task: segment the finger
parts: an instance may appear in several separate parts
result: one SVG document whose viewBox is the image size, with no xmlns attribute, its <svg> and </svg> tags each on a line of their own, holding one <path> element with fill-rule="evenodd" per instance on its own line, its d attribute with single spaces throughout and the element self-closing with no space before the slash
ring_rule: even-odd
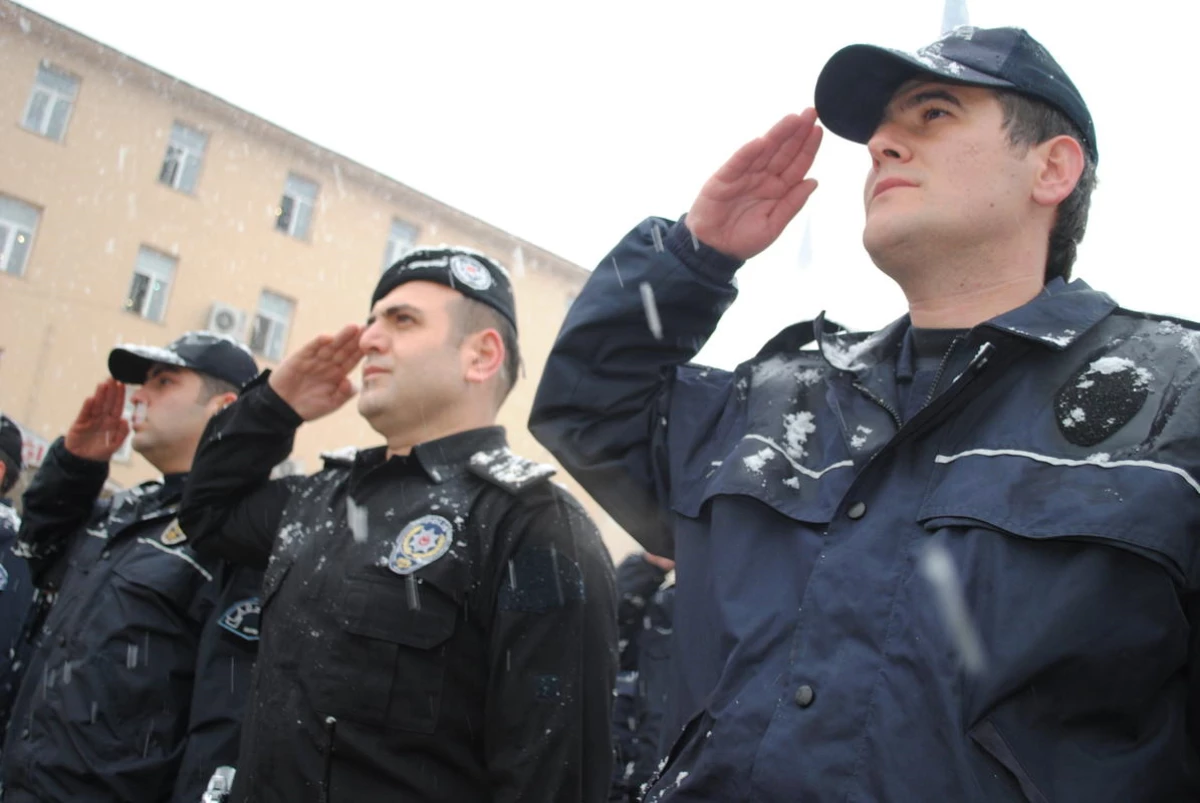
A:
<svg viewBox="0 0 1200 803">
<path fill-rule="evenodd" d="M 781 172 L 781 178 L 787 185 L 798 184 L 807 174 L 814 162 L 823 138 L 823 128 L 815 125 L 809 132 L 800 149 L 796 154 L 791 163 Z"/>
<path fill-rule="evenodd" d="M 131 428 L 129 422 L 122 418 L 118 418 L 110 429 L 110 443 L 119 447 L 128 436 Z"/>
<path fill-rule="evenodd" d="M 109 417 L 114 417 L 119 418 L 123 415 L 126 395 L 126 385 L 115 380 L 110 380 L 108 391 L 109 397 L 106 412 Z"/>
<path fill-rule="evenodd" d="M 745 176 L 750 172 L 752 167 L 760 158 L 766 146 L 765 140 L 758 138 L 744 145 L 717 170 L 713 178 L 726 183 L 731 183 Z"/>
<path fill-rule="evenodd" d="M 768 216 L 768 221 L 772 230 L 778 235 L 801 210 L 818 186 L 816 179 L 806 178 L 794 187 L 777 203 Z"/>
<path fill-rule="evenodd" d="M 815 110 L 808 109 L 800 115 L 789 115 L 772 129 L 767 136 L 768 142 L 772 144 L 773 155 L 764 170 L 771 175 L 780 175 L 785 171 L 805 145 L 816 123 Z"/>
<path fill-rule="evenodd" d="M 84 401 L 76 418 L 77 423 L 84 423 L 91 420 L 96 415 L 95 411 L 100 401 L 102 393 L 103 383 L 97 385 L 95 392 Z"/>
</svg>

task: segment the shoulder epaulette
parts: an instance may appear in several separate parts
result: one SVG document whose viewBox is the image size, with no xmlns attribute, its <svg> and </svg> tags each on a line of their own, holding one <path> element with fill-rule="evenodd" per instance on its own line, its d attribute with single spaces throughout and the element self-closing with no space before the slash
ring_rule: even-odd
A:
<svg viewBox="0 0 1200 803">
<path fill-rule="evenodd" d="M 518 494 L 527 489 L 545 482 L 556 473 L 556 469 L 549 465 L 537 463 L 517 455 L 506 447 L 493 450 L 477 452 L 469 459 L 469 470 L 474 474 L 514 494 Z"/>
</svg>

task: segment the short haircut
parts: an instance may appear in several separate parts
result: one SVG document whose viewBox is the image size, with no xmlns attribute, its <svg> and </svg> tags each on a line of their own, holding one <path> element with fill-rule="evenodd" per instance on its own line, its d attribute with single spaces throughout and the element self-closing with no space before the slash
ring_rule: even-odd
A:
<svg viewBox="0 0 1200 803">
<path fill-rule="evenodd" d="M 200 392 L 197 398 L 198 404 L 205 404 L 217 395 L 228 393 L 238 394 L 238 388 L 230 382 L 204 373 L 196 372 L 202 383 Z"/>
<path fill-rule="evenodd" d="M 499 403 L 507 399 L 517 380 L 521 361 L 516 330 L 510 321 L 490 306 L 463 296 L 455 306 L 454 316 L 459 343 L 471 334 L 487 329 L 495 329 L 500 335 L 505 351 L 505 358 L 500 370 L 500 383 L 501 391 Z"/>
<path fill-rule="evenodd" d="M 1092 157 L 1077 126 L 1062 112 L 1048 103 L 1012 91 L 997 89 L 995 93 L 1002 107 L 1004 128 L 1012 145 L 1026 149 L 1061 135 L 1069 136 L 1080 143 L 1084 157 L 1084 168 L 1072 192 L 1057 206 L 1055 223 L 1050 233 L 1044 284 L 1058 277 L 1069 280 L 1076 260 L 1078 246 L 1085 234 L 1090 208 L 1091 196 L 1096 184 L 1096 162 Z"/>
</svg>

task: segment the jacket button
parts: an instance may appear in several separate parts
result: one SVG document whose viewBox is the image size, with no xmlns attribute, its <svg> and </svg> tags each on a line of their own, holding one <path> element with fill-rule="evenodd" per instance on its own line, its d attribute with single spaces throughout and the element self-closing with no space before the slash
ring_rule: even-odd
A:
<svg viewBox="0 0 1200 803">
<path fill-rule="evenodd" d="M 104 560 L 108 560 L 111 554 L 109 550 L 105 550 L 100 553 L 100 558 Z"/>
<path fill-rule="evenodd" d="M 866 504 L 860 501 L 852 504 L 847 511 L 847 516 L 854 521 L 860 519 L 866 514 Z"/>
<path fill-rule="evenodd" d="M 21 738 L 24 740 L 28 740 L 30 736 L 30 729 L 26 728 L 21 731 Z"/>
<path fill-rule="evenodd" d="M 794 696 L 796 704 L 802 708 L 806 708 L 811 705 L 815 697 L 815 693 L 811 686 L 807 685 L 802 685 L 797 690 Z"/>
</svg>

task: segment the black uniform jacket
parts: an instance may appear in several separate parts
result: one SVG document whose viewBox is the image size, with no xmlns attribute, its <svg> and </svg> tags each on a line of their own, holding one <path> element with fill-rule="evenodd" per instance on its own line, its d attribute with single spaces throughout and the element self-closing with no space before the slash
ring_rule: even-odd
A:
<svg viewBox="0 0 1200 803">
<path fill-rule="evenodd" d="M 185 477 L 171 474 L 161 482 L 148 482 L 104 500 L 98 498 L 107 475 L 107 464 L 81 459 L 68 452 L 58 439 L 23 498 L 23 519 L 15 551 L 27 558 L 40 599 L 33 615 L 33 654 L 13 708 L 2 762 L 5 803 L 119 803 L 161 801 L 196 803 L 216 767 L 235 761 L 251 668 L 257 649 L 257 601 L 261 572 L 200 556 L 179 539 L 175 517 Z"/>
<path fill-rule="evenodd" d="M 181 510 L 182 527 L 197 548 L 265 568 L 262 646 L 232 798 L 239 801 L 368 803 L 372 801 L 553 801 L 571 803 L 605 800 L 611 765 L 609 717 L 616 664 L 615 592 L 611 560 L 593 524 L 576 501 L 548 479 L 552 470 L 512 455 L 500 427 L 464 432 L 418 446 L 409 456 L 387 458 L 383 447 L 327 459 L 325 469 L 312 476 L 268 481 L 270 468 L 288 455 L 299 418 L 261 379 L 212 421 L 200 448 Z"/>
</svg>

